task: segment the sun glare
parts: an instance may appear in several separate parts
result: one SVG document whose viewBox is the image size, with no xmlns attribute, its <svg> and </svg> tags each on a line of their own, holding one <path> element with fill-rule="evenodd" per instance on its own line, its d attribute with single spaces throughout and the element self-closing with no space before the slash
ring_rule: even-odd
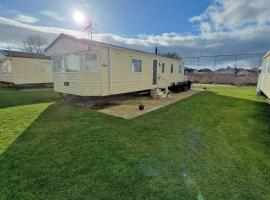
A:
<svg viewBox="0 0 270 200">
<path fill-rule="evenodd" d="M 80 11 L 76 11 L 73 13 L 73 17 L 75 21 L 76 22 L 82 24 L 84 21 L 84 14 Z"/>
</svg>

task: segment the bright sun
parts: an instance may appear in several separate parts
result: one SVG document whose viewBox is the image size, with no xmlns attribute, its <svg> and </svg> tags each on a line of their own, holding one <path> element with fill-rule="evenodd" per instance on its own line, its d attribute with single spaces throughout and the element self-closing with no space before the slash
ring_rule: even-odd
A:
<svg viewBox="0 0 270 200">
<path fill-rule="evenodd" d="M 75 22 L 82 24 L 84 21 L 84 14 L 80 11 L 75 11 L 73 14 L 73 15 Z"/>
</svg>

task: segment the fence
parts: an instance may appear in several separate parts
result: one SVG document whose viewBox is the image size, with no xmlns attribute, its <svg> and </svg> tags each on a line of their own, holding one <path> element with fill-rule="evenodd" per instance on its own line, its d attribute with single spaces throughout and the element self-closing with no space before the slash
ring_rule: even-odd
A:
<svg viewBox="0 0 270 200">
<path fill-rule="evenodd" d="M 185 62 L 186 69 L 185 70 L 185 75 L 189 77 L 190 80 L 196 83 L 209 83 L 222 84 L 245 85 L 256 84 L 257 82 L 259 71 L 264 53 L 258 53 L 254 54 L 246 54 L 224 55 L 207 56 L 191 57 L 182 57 Z"/>
<path fill-rule="evenodd" d="M 257 82 L 258 76 L 257 74 L 253 74 L 240 76 L 229 74 L 222 74 L 206 73 L 202 74 L 198 73 L 194 72 L 196 73 L 186 73 L 186 77 L 187 75 L 191 81 L 195 83 L 214 84 L 222 84 L 241 85 L 255 85 Z"/>
</svg>

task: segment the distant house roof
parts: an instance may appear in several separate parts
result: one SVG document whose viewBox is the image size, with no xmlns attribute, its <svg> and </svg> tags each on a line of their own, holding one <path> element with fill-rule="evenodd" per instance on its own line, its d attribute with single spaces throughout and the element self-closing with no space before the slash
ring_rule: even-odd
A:
<svg viewBox="0 0 270 200">
<path fill-rule="evenodd" d="M 216 72 L 228 72 L 226 73 L 230 72 L 234 72 L 233 73 L 235 72 L 234 68 L 230 67 L 226 67 L 228 68 L 221 68 L 216 70 Z"/>
<path fill-rule="evenodd" d="M 59 39 L 63 38 L 67 38 L 74 41 L 86 44 L 94 44 L 104 46 L 115 48 L 122 49 L 130 51 L 139 52 L 137 53 L 142 53 L 159 57 L 167 58 L 168 59 L 181 60 L 183 59 L 170 58 L 163 56 L 148 52 L 134 49 L 110 44 L 96 41 L 92 40 L 86 38 L 78 37 L 73 36 L 62 33 L 46 48 L 45 47 L 45 52 L 47 52 Z"/>
<path fill-rule="evenodd" d="M 216 70 L 215 73 L 216 74 L 235 74 L 235 72 L 234 68 L 228 67 L 226 68 L 221 68 Z"/>
<path fill-rule="evenodd" d="M 234 68 L 230 67 L 226 67 L 228 68 L 220 68 L 215 71 L 234 71 Z"/>
<path fill-rule="evenodd" d="M 185 71 L 187 72 L 191 72 L 196 71 L 196 69 L 185 67 Z"/>
<path fill-rule="evenodd" d="M 213 72 L 211 69 L 205 68 L 203 69 L 197 70 L 200 72 Z"/>
<path fill-rule="evenodd" d="M 25 52 L 19 51 L 4 50 L 0 50 L 0 54 L 4 55 L 6 57 L 15 57 L 30 58 L 45 59 L 50 59 L 50 57 L 45 55 L 46 54 L 38 54 Z"/>
</svg>

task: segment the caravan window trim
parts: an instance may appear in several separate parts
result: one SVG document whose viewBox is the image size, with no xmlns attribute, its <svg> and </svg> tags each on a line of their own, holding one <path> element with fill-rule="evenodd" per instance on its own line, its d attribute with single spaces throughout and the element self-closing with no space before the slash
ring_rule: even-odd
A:
<svg viewBox="0 0 270 200">
<path fill-rule="evenodd" d="M 99 51 L 95 51 L 87 50 L 88 51 L 83 51 L 81 52 L 82 56 L 82 71 L 86 73 L 100 73 L 101 69 L 101 58 L 100 54 L 101 55 Z M 87 53 L 92 54 L 96 54 L 97 56 L 97 69 L 99 70 L 95 71 L 91 71 L 87 70 L 86 69 L 85 54 Z"/>
<path fill-rule="evenodd" d="M 174 64 L 171 64 L 170 73 L 173 74 L 174 72 Z"/>
<path fill-rule="evenodd" d="M 131 69 L 131 73 L 138 74 L 144 73 L 143 72 L 143 60 L 139 58 L 135 57 L 131 57 L 130 63 Z M 133 62 L 133 60 L 137 60 L 140 61 L 141 67 L 141 68 L 140 72 L 138 72 L 134 71 Z"/>
<path fill-rule="evenodd" d="M 85 50 L 83 51 L 69 52 L 61 54 L 56 54 L 52 56 L 52 58 L 55 56 L 61 56 L 64 61 L 64 71 L 59 72 L 55 72 L 54 70 L 53 63 L 53 59 L 52 60 L 52 69 L 53 73 L 57 74 L 58 73 L 62 73 L 75 74 L 84 72 L 85 73 L 99 73 L 101 69 L 101 58 L 100 53 L 99 51 L 95 51 Z M 85 52 L 87 52 L 96 53 L 98 56 L 98 71 L 94 72 L 88 71 L 85 70 L 85 63 L 84 56 Z M 78 53 L 80 57 L 80 71 L 74 72 L 70 72 L 66 71 L 66 56 L 71 54 L 75 54 Z"/>
<path fill-rule="evenodd" d="M 161 65 L 161 73 L 165 73 L 166 69 L 165 62 L 162 62 Z"/>
<path fill-rule="evenodd" d="M 65 73 L 66 71 L 58 71 L 56 72 L 54 66 L 54 61 L 53 63 L 54 59 L 53 61 L 54 57 L 61 56 L 62 58 L 61 57 L 62 62 L 64 62 L 64 68 L 62 68 L 63 66 L 61 66 L 61 69 L 63 70 L 64 69 L 65 70 L 65 54 L 58 54 L 51 56 L 52 62 L 52 72 L 55 73 Z M 62 63 L 60 64 L 62 65 Z"/>
<path fill-rule="evenodd" d="M 64 59 L 64 68 L 66 73 L 77 73 L 82 71 L 82 67 L 81 54 L 80 52 L 73 52 L 65 54 Z M 67 57 L 72 55 L 76 55 L 76 53 L 79 57 L 79 71 L 68 71 L 68 68 Z"/>
<path fill-rule="evenodd" d="M 0 68 L 0 72 L 4 73 L 5 74 L 9 74 L 13 73 L 11 60 L 9 59 L 3 59 L 1 60 L 0 61 L 1 63 Z M 8 62 L 10 67 L 10 69 L 9 67 L 10 71 L 3 71 L 3 64 L 6 62 Z"/>
</svg>

